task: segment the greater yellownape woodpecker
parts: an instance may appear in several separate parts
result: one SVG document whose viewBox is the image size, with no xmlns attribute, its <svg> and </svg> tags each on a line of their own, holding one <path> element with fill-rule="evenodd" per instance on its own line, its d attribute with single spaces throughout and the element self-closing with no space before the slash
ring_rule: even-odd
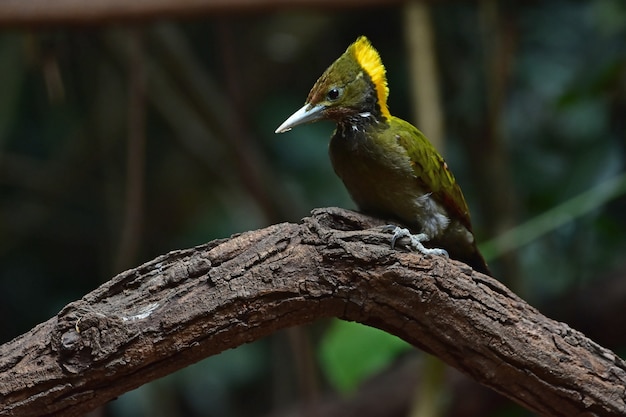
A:
<svg viewBox="0 0 626 417">
<path fill-rule="evenodd" d="M 337 127 L 330 141 L 329 152 L 334 171 L 342 180 L 361 211 L 379 216 L 396 218 L 418 234 L 413 235 L 408 229 L 393 227 L 392 247 L 398 238 L 409 237 L 413 248 L 425 254 L 446 255 L 466 263 L 478 271 L 491 275 L 487 265 L 477 248 L 471 225 L 469 210 L 461 190 L 445 161 L 423 134 L 411 124 L 390 114 L 387 105 L 388 89 L 385 69 L 378 53 L 366 37 L 361 36 L 325 71 L 312 88 L 304 106 L 287 119 L 275 132 L 283 133 L 298 125 L 326 119 L 334 121 Z M 424 247 L 422 242 L 428 242 L 429 248 Z"/>
</svg>

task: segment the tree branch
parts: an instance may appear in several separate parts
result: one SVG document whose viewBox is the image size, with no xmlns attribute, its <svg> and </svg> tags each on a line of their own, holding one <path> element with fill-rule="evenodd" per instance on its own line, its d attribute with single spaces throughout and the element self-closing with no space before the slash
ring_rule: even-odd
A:
<svg viewBox="0 0 626 417">
<path fill-rule="evenodd" d="M 614 354 L 566 325 L 546 318 L 492 278 L 476 273 L 460 262 L 390 249 L 388 235 L 370 227 L 381 225 L 382 221 L 339 208 L 319 209 L 299 224 L 285 223 L 219 240 L 191 249 L 171 252 L 119 275 L 77 301 L 70 303 L 56 316 L 0 347 L 0 416 L 78 416 L 127 391 L 214 354 L 260 338 L 280 329 L 332 316 L 377 327 L 441 358 L 447 363 L 537 413 L 547 416 L 623 416 L 626 412 L 626 364 Z"/>
<path fill-rule="evenodd" d="M 341 8 L 352 8 L 368 6 L 388 6 L 399 3 L 399 1 L 381 0 L 220 0 L 137 0 L 130 2 L 123 0 L 104 0 L 92 2 L 80 0 L 57 0 L 53 2 L 38 0 L 1 0 L 0 5 L 0 26 L 8 27 L 42 25 L 64 25 L 69 24 L 90 25 L 133 20 L 133 21 L 162 18 L 195 17 L 212 13 L 237 13 L 257 11 L 316 8 L 336 9 Z"/>
</svg>

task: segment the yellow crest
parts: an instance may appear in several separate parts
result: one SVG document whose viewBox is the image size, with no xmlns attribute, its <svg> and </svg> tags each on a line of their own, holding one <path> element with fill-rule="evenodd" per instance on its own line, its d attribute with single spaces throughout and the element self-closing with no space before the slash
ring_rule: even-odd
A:
<svg viewBox="0 0 626 417">
<path fill-rule="evenodd" d="M 360 66 L 364 69 L 374 84 L 377 94 L 378 102 L 382 113 L 386 118 L 390 118 L 391 116 L 387 107 L 387 99 L 389 91 L 387 84 L 385 68 L 378 53 L 365 36 L 361 36 L 349 47 Z"/>
</svg>

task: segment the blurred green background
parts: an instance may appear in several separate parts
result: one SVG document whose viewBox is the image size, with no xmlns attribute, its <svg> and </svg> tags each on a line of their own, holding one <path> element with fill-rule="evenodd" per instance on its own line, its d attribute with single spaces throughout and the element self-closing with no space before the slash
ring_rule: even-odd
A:
<svg viewBox="0 0 626 417">
<path fill-rule="evenodd" d="M 6 342 L 57 313 L 63 307 L 120 272 L 166 252 L 279 222 L 299 220 L 317 206 L 355 207 L 331 167 L 326 151 L 333 124 L 323 122 L 277 136 L 273 130 L 303 103 L 317 76 L 361 34 L 367 35 L 379 51 L 388 71 L 391 113 L 418 124 L 419 110 L 411 92 L 413 83 L 433 83 L 440 95 L 442 138 L 438 145 L 463 189 L 471 209 L 475 231 L 496 276 L 548 316 L 566 322 L 607 347 L 626 356 L 626 207 L 624 169 L 626 137 L 626 4 L 623 0 L 536 2 L 508 1 L 436 2 L 428 6 L 437 79 L 414 73 L 408 59 L 426 59 L 408 46 L 412 23 L 406 5 L 336 10 L 275 10 L 202 16 L 192 19 L 109 26 L 3 30 L 0 36 L 0 342 Z M 532 415 L 450 369 L 443 370 L 400 341 L 375 330 L 338 322 L 325 322 L 279 334 L 208 359 L 123 396 L 92 414 L 106 416 L 407 416 L 429 400 L 439 416 L 523 416 Z M 430 383 L 437 387 L 437 395 L 426 395 Z"/>
</svg>

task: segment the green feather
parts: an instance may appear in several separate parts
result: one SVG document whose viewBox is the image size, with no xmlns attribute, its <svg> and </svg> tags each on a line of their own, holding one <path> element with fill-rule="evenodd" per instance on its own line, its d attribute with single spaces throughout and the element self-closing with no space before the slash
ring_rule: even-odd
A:
<svg viewBox="0 0 626 417">
<path fill-rule="evenodd" d="M 409 123 L 399 118 L 392 116 L 390 123 L 392 132 L 397 135 L 398 142 L 406 151 L 411 161 L 412 168 L 422 188 L 429 189 L 435 200 L 449 211 L 452 217 L 457 218 L 467 229 L 471 231 L 471 221 L 468 206 L 461 190 L 446 162 L 420 130 Z M 419 161 L 428 161 L 422 163 Z"/>
</svg>

